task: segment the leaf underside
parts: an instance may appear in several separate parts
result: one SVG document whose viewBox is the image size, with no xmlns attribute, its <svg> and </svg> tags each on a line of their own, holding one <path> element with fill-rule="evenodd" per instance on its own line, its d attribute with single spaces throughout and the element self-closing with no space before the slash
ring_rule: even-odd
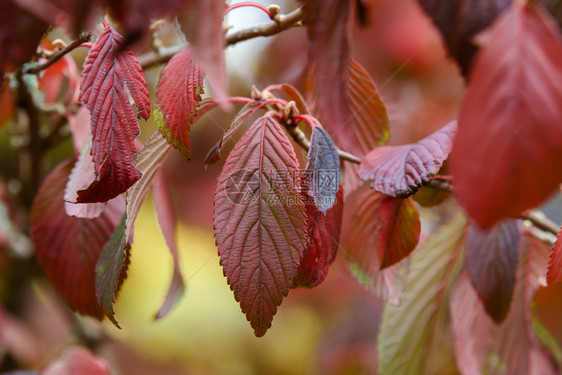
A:
<svg viewBox="0 0 562 375">
<path fill-rule="evenodd" d="M 133 163 L 132 157 L 136 152 L 134 140 L 140 133 L 135 115 L 130 105 L 125 85 L 137 106 L 139 118 L 148 119 L 150 115 L 150 99 L 146 82 L 141 67 L 130 48 L 122 48 L 123 38 L 107 24 L 89 51 L 83 66 L 80 100 L 91 112 L 92 139 L 91 152 L 95 166 L 96 179 L 88 188 L 78 191 L 78 203 L 104 202 L 124 192 L 140 178 L 140 174 Z"/>
<path fill-rule="evenodd" d="M 437 173 L 448 156 L 452 145 L 452 141 L 456 131 L 456 122 L 453 121 L 435 133 L 414 144 L 398 146 L 386 146 L 378 147 L 368 153 L 360 165 L 359 176 L 364 180 L 372 180 L 371 188 L 384 194 L 399 198 L 405 198 L 415 193 L 423 184 L 428 182 L 432 176 Z"/>
<path fill-rule="evenodd" d="M 306 233 L 307 229 L 305 211 L 297 184 L 298 163 L 290 142 L 277 121 L 267 115 L 256 120 L 239 141 L 229 155 L 218 180 L 215 195 L 214 223 L 215 237 L 224 273 L 237 301 L 254 329 L 256 336 L 263 336 L 270 326 L 274 315 L 283 298 L 287 295 L 295 277 L 306 246 Z"/>
<path fill-rule="evenodd" d="M 551 251 L 549 260 L 548 265 L 547 279 L 548 285 L 562 280 L 562 228 L 559 232 L 556 241 Z"/>
</svg>

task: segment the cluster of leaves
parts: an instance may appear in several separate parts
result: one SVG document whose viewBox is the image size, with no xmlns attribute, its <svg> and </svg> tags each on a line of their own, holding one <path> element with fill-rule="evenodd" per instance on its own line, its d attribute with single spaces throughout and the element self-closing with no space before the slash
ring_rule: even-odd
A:
<svg viewBox="0 0 562 375">
<path fill-rule="evenodd" d="M 140 0 L 129 3 L 93 1 L 85 11 L 69 1 L 43 2 L 59 9 L 55 13 L 77 30 L 89 29 L 91 10 L 105 6 L 121 25 L 125 38 L 105 21 L 83 64 L 79 100 L 91 126 L 72 127 L 76 156 L 49 173 L 35 199 L 31 216 L 31 232 L 38 260 L 64 300 L 76 311 L 99 318 L 106 315 L 117 325 L 112 306 L 126 273 L 135 218 L 152 188 L 161 227 L 176 263 L 167 298 L 155 317 L 165 317 L 184 290 L 174 237 L 175 214 L 160 168 L 174 147 L 186 158 L 191 158 L 190 127 L 211 108 L 245 104 L 208 155 L 206 164 L 219 161 L 224 144 L 245 129 L 226 159 L 215 189 L 214 228 L 220 260 L 226 279 L 257 337 L 266 333 L 281 302 L 292 288 L 319 286 L 339 251 L 343 246 L 349 270 L 365 289 L 387 300 L 379 339 L 380 373 L 434 373 L 439 363 L 431 354 L 453 338 L 457 365 L 463 373 L 556 373 L 560 366 L 559 350 L 534 323 L 531 304 L 544 276 L 552 286 L 562 280 L 562 239 L 551 250 L 532 228 L 516 219 L 558 190 L 562 175 L 557 163 L 562 159 L 562 89 L 557 83 L 562 76 L 562 43 L 560 27 L 541 4 L 500 1 L 418 1 L 441 31 L 449 51 L 467 77 L 467 93 L 458 118 L 415 144 L 388 147 L 389 123 L 384 103 L 367 71 L 350 57 L 351 15 L 365 12 L 366 2 L 301 0 L 301 13 L 311 42 L 307 95 L 303 95 L 287 83 L 252 91 L 250 98 L 228 97 L 222 54 L 226 41 L 222 31 L 223 1 L 167 1 L 155 8 Z M 145 34 L 148 20 L 180 10 L 185 12 L 189 44 L 171 58 L 161 72 L 153 109 L 143 71 L 129 44 Z M 460 211 L 422 242 L 419 207 L 440 205 L 453 189 L 470 220 Z M 152 114 L 161 128 L 141 147 L 134 142 L 140 132 L 136 117 L 147 120 Z M 340 245 L 344 200 L 353 213 L 351 234 L 345 246 Z M 19 60 L 15 56 L 0 63 L 5 70 L 32 57 L 28 54 Z M 204 79 L 208 80 L 216 97 L 202 99 Z M 301 169 L 296 149 L 308 148 L 306 165 Z M 59 18 L 44 20 L 54 25 Z M 121 8 L 130 5 L 132 13 Z"/>
</svg>

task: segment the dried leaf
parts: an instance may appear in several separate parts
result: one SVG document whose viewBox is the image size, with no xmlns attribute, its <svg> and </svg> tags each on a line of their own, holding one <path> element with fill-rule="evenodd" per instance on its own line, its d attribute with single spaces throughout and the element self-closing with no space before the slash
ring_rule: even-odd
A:
<svg viewBox="0 0 562 375">
<path fill-rule="evenodd" d="M 451 169 L 454 179 L 457 197 L 470 215 L 484 230 L 503 218 L 516 216 L 525 210 L 538 205 L 557 189 L 562 179 L 562 170 L 559 165 L 562 158 L 562 129 L 559 125 L 562 117 L 562 86 L 557 84 L 562 78 L 562 43 L 558 29 L 549 15 L 537 4 L 533 2 L 520 7 L 515 7 L 500 17 L 492 29 L 489 44 L 484 48 L 476 59 L 467 94 L 460 113 L 458 131 L 451 155 Z"/>
<path fill-rule="evenodd" d="M 505 318 L 509 310 L 515 283 L 520 240 L 520 234 L 517 221 L 513 220 L 500 222 L 486 232 L 473 225 L 470 227 L 465 252 L 465 267 L 472 283 L 488 314 L 496 323 L 501 323 Z"/>
<path fill-rule="evenodd" d="M 133 141 L 139 133 L 139 128 L 127 96 L 127 90 L 137 104 L 139 118 L 148 119 L 150 115 L 150 100 L 147 85 L 141 68 L 131 49 L 123 48 L 123 38 L 108 25 L 107 25 L 100 34 L 87 56 L 83 66 L 80 100 L 90 110 L 92 131 L 92 154 L 95 165 L 96 179 L 88 188 L 78 192 L 78 203 L 104 202 L 124 192 L 140 178 L 140 174 L 132 162 L 132 155 L 137 152 Z"/>
<path fill-rule="evenodd" d="M 529 233 L 524 233 L 521 243 L 515 287 L 511 307 L 506 319 L 501 325 L 495 325 L 485 312 L 482 304 L 474 290 L 470 286 L 467 277 L 462 278 L 452 294 L 450 303 L 452 327 L 455 338 L 455 349 L 458 368 L 464 373 L 500 373 L 514 375 L 539 374 L 558 374 L 553 365 L 552 359 L 532 329 L 531 301 L 535 292 L 544 277 L 549 249 L 545 243 Z"/>
<path fill-rule="evenodd" d="M 316 208 L 324 214 L 335 204 L 340 184 L 340 164 L 339 155 L 337 149 L 329 135 L 324 129 L 319 126 L 314 126 L 310 140 L 310 148 L 307 157 L 308 162 L 305 171 L 305 176 L 306 192 L 313 198 Z"/>
<path fill-rule="evenodd" d="M 215 193 L 214 220 L 215 236 L 224 273 L 237 301 L 253 327 L 256 336 L 263 336 L 270 326 L 274 315 L 283 298 L 287 295 L 295 277 L 306 246 L 306 216 L 295 177 L 298 173 L 298 162 L 290 142 L 277 121 L 267 115 L 256 120 L 232 150 L 219 177 Z"/>
<path fill-rule="evenodd" d="M 359 175 L 363 180 L 372 180 L 371 188 L 384 194 L 399 198 L 405 198 L 415 193 L 419 187 L 428 182 L 432 176 L 437 173 L 448 156 L 456 129 L 456 122 L 452 122 L 435 133 L 414 144 L 398 146 L 384 146 L 375 148 L 364 158 L 360 166 Z"/>
<path fill-rule="evenodd" d="M 155 319 L 160 319 L 166 316 L 172 310 L 182 297 L 185 289 L 184 284 L 184 280 L 181 272 L 179 260 L 179 254 L 175 238 L 175 234 L 177 225 L 177 217 L 175 212 L 171 195 L 167 187 L 162 171 L 160 170 L 156 175 L 153 184 L 153 199 L 158 218 L 158 221 L 174 263 L 172 277 L 168 291 L 164 301 L 162 305 L 155 315 Z"/>
<path fill-rule="evenodd" d="M 195 120 L 197 113 L 198 104 L 201 99 L 204 75 L 193 58 L 189 48 L 185 47 L 182 51 L 172 57 L 166 66 L 162 69 L 156 93 L 157 97 L 157 103 L 161 110 L 163 118 L 161 131 L 170 144 L 179 150 L 187 159 L 191 159 L 191 147 L 189 139 L 190 126 Z"/>
<path fill-rule="evenodd" d="M 342 223 L 343 209 L 343 188 L 340 186 L 334 206 L 329 209 L 325 214 L 320 212 L 313 202 L 307 202 L 306 208 L 308 231 L 308 242 L 296 276 L 293 282 L 292 288 L 300 287 L 311 288 L 318 286 L 326 277 L 330 266 L 335 260 L 339 247 L 339 243 Z"/>
<path fill-rule="evenodd" d="M 72 162 L 65 162 L 57 167 L 44 181 L 34 201 L 31 213 L 31 235 L 36 248 L 36 256 L 39 263 L 62 297 L 69 304 L 71 308 L 82 314 L 90 315 L 99 319 L 103 318 L 103 312 L 96 299 L 95 288 L 95 266 L 103 247 L 109 239 L 124 211 L 123 201 L 113 201 L 100 216 L 94 219 L 82 219 L 69 216 L 65 213 L 63 197 L 66 182 L 72 167 Z"/>
</svg>

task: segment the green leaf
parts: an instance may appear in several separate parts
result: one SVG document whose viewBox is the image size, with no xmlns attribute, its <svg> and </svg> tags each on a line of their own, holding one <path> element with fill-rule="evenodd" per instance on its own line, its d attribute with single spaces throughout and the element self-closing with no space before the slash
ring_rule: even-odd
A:
<svg viewBox="0 0 562 375">
<path fill-rule="evenodd" d="M 449 337 L 443 337 L 446 331 L 442 325 L 448 319 L 448 295 L 461 269 L 464 240 L 464 229 L 467 224 L 465 217 L 460 214 L 435 232 L 413 255 L 405 289 L 401 298 L 402 304 L 399 306 L 385 305 L 381 329 L 378 339 L 379 357 L 379 373 L 387 375 L 409 375 L 434 373 L 439 364 L 436 357 L 430 356 L 429 353 L 439 352 L 439 361 L 444 357 L 440 347 Z"/>
</svg>

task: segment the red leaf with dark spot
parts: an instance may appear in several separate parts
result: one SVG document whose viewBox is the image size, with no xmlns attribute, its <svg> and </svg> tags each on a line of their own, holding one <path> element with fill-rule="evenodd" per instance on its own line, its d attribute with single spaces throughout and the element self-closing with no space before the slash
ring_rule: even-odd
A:
<svg viewBox="0 0 562 375">
<path fill-rule="evenodd" d="M 189 135 L 190 127 L 196 117 L 198 106 L 203 88 L 204 75 L 201 71 L 198 64 L 193 58 L 189 48 L 185 47 L 182 51 L 172 57 L 168 63 L 162 70 L 156 93 L 157 97 L 157 103 L 161 110 L 163 118 L 161 131 L 170 144 L 177 148 L 186 158 L 191 159 L 191 146 L 189 140 Z"/>
<path fill-rule="evenodd" d="M 383 269 L 397 263 L 409 255 L 416 247 L 418 243 L 420 234 L 421 226 L 419 218 L 419 214 L 411 198 L 400 200 L 390 197 L 384 197 L 380 203 L 378 219 L 380 227 L 378 248 L 380 257 L 381 269 Z"/>
<path fill-rule="evenodd" d="M 224 273 L 237 301 L 254 329 L 256 336 L 263 336 L 269 327 L 283 297 L 287 295 L 295 277 L 306 246 L 307 229 L 305 211 L 295 178 L 298 174 L 299 166 L 292 145 L 278 122 L 270 116 L 264 116 L 255 121 L 236 145 L 229 155 L 218 180 L 215 195 L 214 225 L 216 241 Z"/>
<path fill-rule="evenodd" d="M 500 323 L 505 319 L 510 307 L 515 281 L 520 240 L 520 233 L 517 220 L 501 221 L 488 231 L 483 231 L 472 224 L 468 234 L 465 252 L 465 266 L 471 281 L 488 314 L 496 323 Z"/>
<path fill-rule="evenodd" d="M 456 129 L 456 122 L 452 122 L 435 133 L 414 144 L 398 146 L 384 146 L 375 148 L 364 158 L 360 166 L 359 175 L 364 180 L 372 180 L 371 188 L 384 194 L 400 198 L 405 198 L 415 193 L 419 187 L 428 182 L 432 176 L 437 173 L 448 156 Z"/>
<path fill-rule="evenodd" d="M 451 155 L 451 167 L 458 199 L 473 219 L 484 229 L 489 228 L 504 217 L 513 217 L 543 201 L 557 189 L 562 179 L 562 169 L 559 164 L 562 159 L 562 128 L 559 123 L 562 116 L 562 86 L 558 84 L 562 79 L 562 43 L 557 26 L 540 5 L 533 2 L 517 7 L 501 16 L 492 28 L 489 43 L 481 52 L 475 62 L 466 97 L 461 109 L 457 134 Z"/>
<path fill-rule="evenodd" d="M 548 284 L 550 284 L 558 281 L 562 281 L 562 227 L 561 230 L 558 234 L 556 241 L 551 251 L 549 260 L 548 265 L 547 280 Z"/>
<path fill-rule="evenodd" d="M 72 162 L 65 162 L 59 166 L 46 178 L 35 199 L 31 213 L 31 235 L 36 248 L 37 260 L 62 297 L 69 305 L 73 309 L 82 314 L 90 315 L 99 319 L 103 318 L 103 311 L 97 301 L 95 291 L 95 266 L 102 249 L 112 234 L 124 211 L 123 199 L 111 202 L 100 216 L 94 219 L 82 219 L 68 216 L 65 211 L 63 197 L 66 182 L 72 167 Z"/>
<path fill-rule="evenodd" d="M 137 104 L 139 118 L 148 119 L 150 115 L 150 99 L 146 82 L 142 70 L 131 49 L 126 48 L 122 49 L 123 38 L 107 24 L 87 55 L 83 67 L 80 99 L 91 112 L 92 140 L 92 154 L 96 172 L 96 179 L 88 188 L 78 192 L 78 203 L 104 202 L 124 192 L 140 178 L 140 174 L 132 162 L 132 156 L 137 152 L 133 141 L 140 133 L 135 115 L 129 103 L 127 90 Z M 121 49 L 120 53 L 116 54 Z"/>
<path fill-rule="evenodd" d="M 465 75 L 468 73 L 473 57 L 477 51 L 477 47 L 474 42 L 474 37 L 492 23 L 500 13 L 510 6 L 513 0 L 418 0 L 418 2 L 440 31 L 451 56 L 453 56 L 457 61 Z"/>
<path fill-rule="evenodd" d="M 312 288 L 320 284 L 326 278 L 330 266 L 335 260 L 339 247 L 339 242 L 342 224 L 343 208 L 343 188 L 340 186 L 334 206 L 324 214 L 315 206 L 314 202 L 307 202 L 306 209 L 308 228 L 308 245 L 305 251 L 292 287 L 297 287 Z"/>
<path fill-rule="evenodd" d="M 224 58 L 224 49 L 226 44 L 225 37 L 225 32 L 222 25 L 226 5 L 223 0 L 191 0 L 184 18 L 182 22 L 182 28 L 184 32 L 196 59 L 207 76 L 208 81 L 214 96 L 219 99 L 225 98 L 228 92 L 227 87 L 227 79 Z M 225 108 L 230 108 L 230 104 L 224 104 Z"/>
</svg>

